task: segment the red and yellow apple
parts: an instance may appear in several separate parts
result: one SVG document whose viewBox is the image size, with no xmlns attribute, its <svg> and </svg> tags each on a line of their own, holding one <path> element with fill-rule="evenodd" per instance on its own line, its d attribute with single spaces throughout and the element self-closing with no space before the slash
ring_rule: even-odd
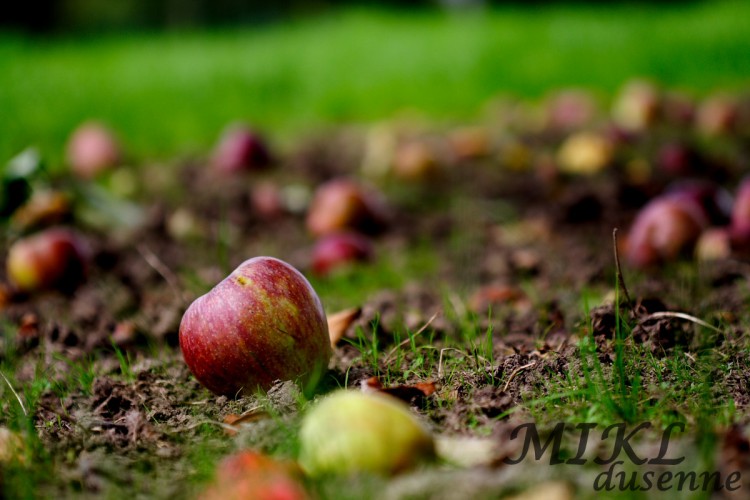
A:
<svg viewBox="0 0 750 500">
<path fill-rule="evenodd" d="M 376 232 L 383 227 L 385 221 L 384 210 L 380 201 L 372 191 L 366 189 L 352 180 L 345 178 L 337 178 L 320 185 L 315 192 L 308 210 L 306 222 L 308 230 L 312 235 L 317 236 L 348 230 L 353 230 L 368 233 Z"/>
<path fill-rule="evenodd" d="M 312 252 L 312 269 L 315 274 L 320 275 L 325 275 L 337 268 L 357 262 L 364 262 L 370 259 L 373 254 L 373 250 L 372 245 L 369 239 L 359 234 L 350 232 L 335 233 L 324 236 L 314 245 Z"/>
<path fill-rule="evenodd" d="M 21 292 L 29 293 L 45 289 L 55 289 L 66 292 L 70 292 L 85 279 L 89 251 L 81 236 L 71 230 L 64 228 L 52 228 L 16 241 L 9 249 L 6 265 L 8 277 L 12 285 Z"/>
<path fill-rule="evenodd" d="M 215 169 L 223 174 L 234 174 L 244 171 L 250 171 L 259 169 L 269 166 L 271 159 L 269 151 L 263 138 L 244 124 L 235 124 L 228 127 L 223 133 L 213 153 L 212 162 Z"/>
<path fill-rule="evenodd" d="M 179 331 L 180 346 L 186 363 L 199 382 L 214 393 L 231 396 L 268 389 L 277 381 L 294 380 L 306 389 L 315 384 L 327 367 L 331 350 L 326 317 L 319 298 L 305 277 L 289 264 L 272 257 L 256 257 L 246 261 L 210 291 L 193 302 L 183 316 Z"/>
</svg>

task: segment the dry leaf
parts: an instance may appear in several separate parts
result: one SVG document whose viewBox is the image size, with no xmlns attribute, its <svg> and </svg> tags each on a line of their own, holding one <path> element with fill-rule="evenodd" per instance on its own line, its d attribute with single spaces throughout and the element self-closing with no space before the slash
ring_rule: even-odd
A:
<svg viewBox="0 0 750 500">
<path fill-rule="evenodd" d="M 232 436 L 236 435 L 243 425 L 261 420 L 269 417 L 269 414 L 265 411 L 259 408 L 254 408 L 239 415 L 234 414 L 230 414 L 225 417 L 223 422 L 227 425 L 224 428 L 227 435 Z"/>
<path fill-rule="evenodd" d="M 353 322 L 361 315 L 361 307 L 355 307 L 343 310 L 328 316 L 328 327 L 331 346 L 335 348 L 336 344 L 339 342 Z"/>
<path fill-rule="evenodd" d="M 383 387 L 381 383 L 377 377 L 372 377 L 362 382 L 362 392 L 379 392 L 387 394 L 409 403 L 419 400 L 431 395 L 437 390 L 436 385 L 433 381 L 421 382 L 410 385 L 404 385 L 392 386 L 387 388 Z"/>
</svg>

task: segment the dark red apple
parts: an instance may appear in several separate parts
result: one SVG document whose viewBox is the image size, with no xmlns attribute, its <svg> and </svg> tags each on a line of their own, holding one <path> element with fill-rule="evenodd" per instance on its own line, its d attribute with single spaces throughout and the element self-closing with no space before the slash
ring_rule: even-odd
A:
<svg viewBox="0 0 750 500">
<path fill-rule="evenodd" d="M 638 213 L 628 236 L 625 255 L 630 264 L 636 267 L 644 268 L 675 259 L 682 253 L 690 250 L 698 239 L 703 229 L 708 226 L 708 218 L 702 208 L 696 203 L 685 197 L 664 195 L 656 198 L 650 202 Z"/>
<path fill-rule="evenodd" d="M 231 396 L 268 389 L 277 381 L 291 380 L 299 382 L 306 389 L 313 386 L 327 366 L 332 353 L 325 314 L 318 296 L 303 275 L 287 263 L 272 257 L 256 257 L 246 261 L 210 291 L 193 302 L 182 317 L 179 333 L 180 346 L 186 363 L 199 382 L 214 393 Z"/>
<path fill-rule="evenodd" d="M 200 496 L 200 500 L 224 500 L 243 499 L 266 500 L 303 500 L 309 498 L 300 481 L 302 473 L 300 469 L 293 464 L 280 462 L 261 454 L 251 451 L 241 451 L 225 458 L 217 467 L 215 483 Z"/>
<path fill-rule="evenodd" d="M 213 153 L 212 162 L 215 169 L 225 174 L 233 174 L 244 171 L 250 171 L 265 168 L 271 163 L 271 157 L 265 141 L 259 134 L 243 124 L 234 124 L 224 131 Z"/>
<path fill-rule="evenodd" d="M 74 174 L 85 179 L 93 179 L 103 172 L 111 169 L 117 165 L 121 158 L 120 147 L 111 130 L 99 122 L 91 121 L 83 124 L 74 131 L 67 144 L 67 159 Z"/>
<path fill-rule="evenodd" d="M 733 247 L 743 252 L 750 250 L 750 177 L 746 177 L 739 185 L 732 210 L 730 228 L 730 237 Z"/>
<path fill-rule="evenodd" d="M 344 233 L 335 233 L 324 236 L 316 243 L 312 251 L 312 271 L 319 275 L 325 275 L 334 269 L 356 262 L 364 262 L 372 258 L 373 253 L 373 249 L 369 239 L 359 234 L 348 232 Z"/>
<path fill-rule="evenodd" d="M 10 283 L 20 291 L 27 293 L 45 289 L 56 289 L 66 292 L 74 290 L 85 278 L 89 251 L 83 239 L 77 233 L 65 228 L 53 228 L 16 241 L 9 249 L 7 260 L 7 272 Z"/>
<path fill-rule="evenodd" d="M 380 201 L 372 191 L 367 190 L 359 184 L 346 178 L 337 178 L 320 185 L 315 192 L 309 207 L 306 222 L 308 231 L 314 236 L 318 236 L 348 230 L 355 230 L 367 233 L 375 233 L 383 227 L 385 220 L 384 209 Z"/>
</svg>

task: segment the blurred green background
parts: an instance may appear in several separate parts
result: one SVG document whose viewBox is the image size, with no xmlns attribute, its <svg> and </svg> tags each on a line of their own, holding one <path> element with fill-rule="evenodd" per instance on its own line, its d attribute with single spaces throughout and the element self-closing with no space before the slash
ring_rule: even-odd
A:
<svg viewBox="0 0 750 500">
<path fill-rule="evenodd" d="M 201 152 L 210 147 L 225 124 L 242 118 L 283 141 L 333 124 L 379 120 L 407 110 L 416 110 L 435 120 L 477 120 L 488 100 L 502 93 L 535 99 L 558 87 L 576 86 L 593 89 L 606 98 L 630 77 L 639 76 L 700 96 L 717 89 L 739 90 L 750 84 L 750 1 L 607 3 L 534 2 L 530 3 L 444 2 L 298 2 L 135 0 L 32 0 L 28 5 L 11 7 L 2 14 L 0 33 L 0 162 L 30 145 L 37 145 L 51 162 L 62 162 L 62 147 L 71 129 L 84 120 L 97 117 L 114 127 L 135 161 Z"/>
</svg>

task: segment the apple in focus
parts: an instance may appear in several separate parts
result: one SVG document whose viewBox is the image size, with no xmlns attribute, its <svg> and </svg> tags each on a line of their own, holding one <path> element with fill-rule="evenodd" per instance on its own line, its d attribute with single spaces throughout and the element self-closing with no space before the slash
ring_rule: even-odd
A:
<svg viewBox="0 0 750 500">
<path fill-rule="evenodd" d="M 180 346 L 186 363 L 199 382 L 216 394 L 234 396 L 240 393 L 251 394 L 258 390 L 267 390 L 277 381 L 294 380 L 304 388 L 314 385 L 325 370 L 332 355 L 326 317 L 319 298 L 305 277 L 289 264 L 272 257 L 255 257 L 244 262 L 210 291 L 193 302 L 183 316 L 179 331 Z"/>
</svg>

